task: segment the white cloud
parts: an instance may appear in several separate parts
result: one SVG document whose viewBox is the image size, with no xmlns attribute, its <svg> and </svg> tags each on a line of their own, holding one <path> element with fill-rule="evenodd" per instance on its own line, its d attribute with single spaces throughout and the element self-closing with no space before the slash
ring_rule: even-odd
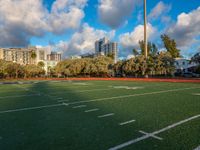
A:
<svg viewBox="0 0 200 150">
<path fill-rule="evenodd" d="M 198 41 L 198 37 L 200 37 L 200 7 L 188 13 L 182 13 L 177 17 L 177 21 L 174 25 L 170 26 L 168 30 L 167 29 L 167 34 L 168 34 L 177 41 L 178 48 L 179 47 L 183 47 L 181 48 L 187 47 L 187 48 L 191 46 L 193 44 Z"/>
<path fill-rule="evenodd" d="M 126 20 L 132 13 L 136 5 L 142 1 L 140 0 L 105 0 L 99 0 L 98 11 L 101 22 L 111 27 L 112 28 L 117 28 L 122 25 L 123 25 Z"/>
<path fill-rule="evenodd" d="M 49 14 L 49 19 L 50 31 L 54 33 L 59 34 L 63 33 L 65 30 L 70 29 L 77 29 L 80 25 L 81 21 L 84 17 L 85 15 L 83 9 L 85 6 L 87 2 L 87 0 L 58 0 L 54 2 L 52 6 L 51 14 Z"/>
<path fill-rule="evenodd" d="M 144 39 L 144 27 L 143 25 L 140 25 L 136 26 L 132 32 L 125 33 L 120 35 L 119 38 L 119 42 L 122 47 L 122 50 L 120 51 L 121 55 L 126 56 L 132 53 L 132 49 L 135 48 L 139 48 L 139 41 Z M 151 41 L 157 37 L 157 29 L 150 24 L 148 24 L 147 27 L 147 34 L 148 38 L 152 38 L 151 40 L 149 39 Z"/>
<path fill-rule="evenodd" d="M 63 51 L 64 57 L 69 57 L 75 55 L 79 55 L 87 53 L 94 53 L 94 45 L 95 41 L 99 39 L 99 38 L 108 37 L 111 39 L 115 36 L 115 31 L 107 32 L 103 30 L 94 29 L 94 28 L 89 26 L 89 25 L 85 23 L 79 31 L 75 32 L 72 36 L 72 38 L 68 41 L 62 41 L 54 47 L 57 47 L 57 49 L 62 49 Z"/>
<path fill-rule="evenodd" d="M 84 18 L 84 14 L 83 9 L 87 3 L 87 0 L 57 0 L 53 3 L 52 8 L 50 12 L 44 7 L 41 0 L 0 0 L 0 37 L 2 37 L 0 40 L 0 46 L 25 46 L 29 44 L 29 41 L 32 36 L 43 36 L 47 32 L 51 32 L 57 34 L 65 33 L 65 31 L 78 28 L 80 24 L 82 19 Z"/>
<path fill-rule="evenodd" d="M 138 44 L 139 41 L 144 39 L 144 27 L 143 25 L 139 25 L 135 27 L 133 31 L 129 33 L 125 33 L 121 35 L 120 34 L 119 40 L 121 44 L 123 47 L 124 48 L 132 48 L 140 46 Z M 154 36 L 156 32 L 156 28 L 155 28 L 150 24 L 148 24 L 147 27 L 148 38 L 152 37 L 153 34 Z"/>
<path fill-rule="evenodd" d="M 156 6 L 153 8 L 148 16 L 148 17 L 151 21 L 153 19 L 154 20 L 167 14 L 171 9 L 171 5 L 167 4 L 163 3 L 165 2 L 159 1 L 161 2 L 158 2 Z"/>
</svg>

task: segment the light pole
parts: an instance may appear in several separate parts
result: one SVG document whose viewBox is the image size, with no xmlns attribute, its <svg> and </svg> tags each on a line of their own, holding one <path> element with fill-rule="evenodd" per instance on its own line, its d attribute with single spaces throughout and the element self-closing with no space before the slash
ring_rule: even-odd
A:
<svg viewBox="0 0 200 150">
<path fill-rule="evenodd" d="M 144 53 L 146 60 L 146 64 L 147 62 L 148 57 L 147 42 L 147 17 L 146 8 L 147 8 L 146 4 L 146 0 L 144 0 Z M 145 74 L 145 78 L 148 78 L 148 74 L 146 72 Z"/>
<path fill-rule="evenodd" d="M 144 52 L 146 60 L 148 57 L 147 44 L 147 19 L 146 6 L 146 0 L 144 0 Z"/>
</svg>

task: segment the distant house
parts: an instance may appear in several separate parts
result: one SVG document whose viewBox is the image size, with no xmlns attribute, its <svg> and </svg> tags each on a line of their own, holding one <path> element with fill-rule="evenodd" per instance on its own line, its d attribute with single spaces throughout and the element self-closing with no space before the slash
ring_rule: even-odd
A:
<svg viewBox="0 0 200 150">
<path fill-rule="evenodd" d="M 175 64 L 174 64 L 176 69 L 176 73 L 182 73 L 193 72 L 194 68 L 198 65 L 195 63 L 191 62 L 191 60 L 190 59 L 180 58 L 176 58 L 175 60 Z"/>
</svg>

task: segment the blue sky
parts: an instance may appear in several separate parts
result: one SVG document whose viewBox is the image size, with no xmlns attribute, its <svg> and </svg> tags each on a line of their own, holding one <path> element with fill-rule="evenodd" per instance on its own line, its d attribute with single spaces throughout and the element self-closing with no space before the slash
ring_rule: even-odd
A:
<svg viewBox="0 0 200 150">
<path fill-rule="evenodd" d="M 131 49 L 138 47 L 138 41 L 142 39 L 143 7 L 142 0 L 42 0 L 36 0 L 28 3 L 24 0 L 17 2 L 13 0 L 6 0 L 8 4 L 4 7 L 10 7 L 14 10 L 13 13 L 6 10 L 11 8 L 0 8 L 0 14 L 6 17 L 0 18 L 0 30 L 5 31 L 0 35 L 6 38 L 0 42 L 0 47 L 21 47 L 31 45 L 49 46 L 60 51 L 67 57 L 71 55 L 77 55 L 94 51 L 93 44 L 95 40 L 104 36 L 108 36 L 113 40 L 119 42 L 120 48 L 119 55 L 125 57 L 131 54 Z M 168 34 L 177 41 L 177 44 L 184 56 L 189 57 L 199 49 L 200 31 L 200 18 L 200 1 L 198 0 L 147 0 L 147 10 L 149 26 L 149 41 L 155 42 L 161 50 L 163 47 L 159 35 L 164 33 Z M 18 3 L 18 5 L 29 18 L 17 13 L 17 8 L 12 8 L 14 3 Z M 2 2 L 5 0 L 0 0 L 0 6 Z M 12 42 L 8 42 L 9 39 Z"/>
</svg>

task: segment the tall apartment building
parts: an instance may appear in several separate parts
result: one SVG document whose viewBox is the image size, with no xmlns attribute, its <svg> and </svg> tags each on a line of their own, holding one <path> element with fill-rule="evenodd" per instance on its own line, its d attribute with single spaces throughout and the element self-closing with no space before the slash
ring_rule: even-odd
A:
<svg viewBox="0 0 200 150">
<path fill-rule="evenodd" d="M 118 43 L 116 42 L 112 42 L 108 40 L 110 39 L 108 39 L 104 37 L 104 38 L 101 39 L 95 42 L 95 51 L 96 55 L 106 55 L 104 56 L 113 55 L 114 57 L 114 61 L 116 64 L 117 59 L 118 45 Z"/>
<path fill-rule="evenodd" d="M 21 64 L 30 64 L 31 62 L 31 51 L 33 50 L 22 48 L 1 48 L 0 51 L 0 59 L 2 59 L 6 61 L 10 61 L 15 62 Z"/>
<path fill-rule="evenodd" d="M 46 48 L 39 48 L 33 47 L 29 47 L 27 48 L 0 48 L 0 59 L 7 61 L 9 61 L 17 63 L 22 65 L 33 64 L 37 65 L 39 63 L 37 62 L 43 61 L 45 65 L 44 69 L 45 69 L 46 72 L 48 72 L 48 68 L 51 67 L 51 68 L 55 67 L 58 62 L 61 61 L 61 53 L 53 52 L 50 53 Z M 36 58 L 34 59 L 31 58 L 31 56 L 34 51 L 36 55 Z"/>
<path fill-rule="evenodd" d="M 61 53 L 55 52 L 51 52 L 51 53 L 47 55 L 47 60 L 50 61 L 61 61 Z"/>
</svg>

